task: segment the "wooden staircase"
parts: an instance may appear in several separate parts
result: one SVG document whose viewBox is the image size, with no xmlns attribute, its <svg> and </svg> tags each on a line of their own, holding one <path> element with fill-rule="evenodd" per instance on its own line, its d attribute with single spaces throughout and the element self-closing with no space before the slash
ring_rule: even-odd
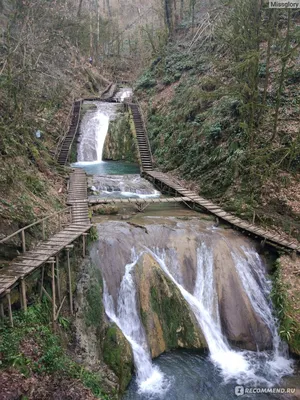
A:
<svg viewBox="0 0 300 400">
<path fill-rule="evenodd" d="M 70 178 L 69 182 L 67 204 L 72 206 L 72 220 L 74 224 L 90 224 L 89 217 L 87 197 L 87 177 L 85 171 L 79 168 L 75 168 L 70 175 Z"/>
<path fill-rule="evenodd" d="M 72 121 L 67 134 L 64 138 L 61 145 L 60 149 L 58 153 L 57 160 L 60 165 L 66 165 L 67 162 L 69 157 L 73 142 L 75 138 L 78 134 L 78 129 L 80 118 L 80 113 L 82 101 L 80 100 L 74 102 L 73 109 Z"/>
<path fill-rule="evenodd" d="M 135 127 L 138 145 L 140 156 L 141 166 L 143 171 L 148 171 L 153 170 L 152 156 L 149 142 L 145 125 L 140 112 L 139 106 L 136 104 L 128 104 L 132 114 Z"/>
</svg>

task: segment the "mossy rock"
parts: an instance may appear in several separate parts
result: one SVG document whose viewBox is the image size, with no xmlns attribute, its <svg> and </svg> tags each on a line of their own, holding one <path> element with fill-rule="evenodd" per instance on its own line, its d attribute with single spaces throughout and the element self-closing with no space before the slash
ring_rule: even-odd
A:
<svg viewBox="0 0 300 400">
<path fill-rule="evenodd" d="M 162 270 L 158 264 L 149 254 L 145 254 L 139 261 L 136 268 L 136 275 L 140 307 L 141 318 L 145 328 L 152 357 L 156 357 L 160 354 L 171 349 L 180 348 L 201 348 L 206 347 L 206 342 L 194 315 L 186 301 L 177 287 L 167 276 Z"/>
<path fill-rule="evenodd" d="M 113 205 L 98 205 L 93 207 L 93 214 L 96 215 L 114 215 L 118 214 L 119 210 L 117 206 Z"/>
<path fill-rule="evenodd" d="M 112 369 L 119 379 L 120 394 L 124 392 L 131 379 L 133 370 L 133 356 L 130 344 L 129 343 L 117 325 L 113 323 L 110 327 L 108 327 L 105 333 L 105 338 L 103 344 L 103 358 L 105 363 Z"/>
</svg>

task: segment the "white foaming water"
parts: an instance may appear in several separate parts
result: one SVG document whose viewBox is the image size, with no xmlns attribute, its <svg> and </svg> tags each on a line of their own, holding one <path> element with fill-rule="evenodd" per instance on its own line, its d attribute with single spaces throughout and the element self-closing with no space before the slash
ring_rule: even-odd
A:
<svg viewBox="0 0 300 400">
<path fill-rule="evenodd" d="M 132 89 L 127 87 L 123 87 L 125 88 L 122 88 L 116 93 L 114 97 L 116 101 L 120 102 L 124 102 L 125 99 L 128 98 L 132 97 L 133 93 Z"/>
<path fill-rule="evenodd" d="M 151 183 L 138 175 L 132 174 L 130 175 L 117 175 L 113 176 L 107 175 L 95 176 L 93 179 L 93 190 L 98 192 L 103 197 L 125 197 L 148 198 L 154 198 L 158 197 L 162 194 L 155 189 Z"/>
<path fill-rule="evenodd" d="M 258 383 L 266 385 L 273 385 L 279 382 L 281 377 L 292 373 L 292 362 L 286 358 L 285 353 L 279 350 L 280 341 L 270 305 L 266 299 L 269 289 L 268 283 L 264 275 L 262 263 L 257 253 L 245 251 L 245 258 L 235 255 L 236 267 L 245 283 L 244 287 L 254 309 L 267 324 L 273 334 L 274 348 L 273 352 L 266 352 L 236 351 L 232 349 L 223 335 L 219 314 L 217 296 L 214 281 L 214 269 L 212 251 L 203 242 L 197 253 L 197 276 L 193 295 L 174 279 L 165 263 L 166 253 L 157 250 L 153 252 L 149 250 L 163 270 L 179 289 L 191 308 L 205 337 L 210 353 L 211 360 L 219 369 L 225 381 L 235 380 L 239 384 L 251 383 Z M 255 281 L 253 274 L 258 274 L 260 285 Z"/>
<path fill-rule="evenodd" d="M 122 331 L 132 348 L 137 375 L 137 382 L 141 393 L 155 394 L 161 396 L 168 390 L 169 384 L 161 370 L 152 364 L 150 353 L 147 343 L 146 335 L 138 313 L 137 306 L 136 291 L 134 282 L 131 273 L 138 259 L 136 256 L 135 259 L 131 264 L 126 265 L 125 269 L 125 273 L 121 283 L 117 305 L 117 314 L 115 311 L 112 297 L 109 294 L 106 285 L 104 281 L 104 305 L 106 313 L 111 320 L 115 322 Z"/>
<path fill-rule="evenodd" d="M 96 102 L 90 103 L 96 105 L 97 109 L 95 110 L 88 111 L 84 116 L 80 126 L 80 142 L 78 148 L 78 160 L 79 164 L 88 163 L 97 163 L 102 162 L 102 157 L 105 140 L 108 130 L 110 120 L 115 118 L 118 106 L 114 103 Z"/>
<path fill-rule="evenodd" d="M 273 353 L 264 359 L 267 368 L 268 368 L 273 379 L 277 380 L 276 378 L 280 379 L 284 375 L 293 373 L 293 361 L 287 358 L 287 345 L 282 342 L 278 334 L 278 327 L 277 322 L 272 313 L 272 305 L 269 300 L 271 289 L 271 283 L 266 279 L 264 266 L 258 254 L 254 250 L 243 248 L 243 255 L 232 252 L 232 256 L 235 262 L 235 266 L 241 280 L 244 289 L 249 299 L 254 310 L 267 325 L 272 335 L 273 341 Z"/>
<path fill-rule="evenodd" d="M 259 352 L 240 350 L 233 350 L 222 333 L 218 304 L 217 293 L 215 287 L 213 253 L 206 243 L 202 243 L 197 252 L 197 275 L 193 293 L 189 293 L 183 286 L 180 271 L 177 267 L 177 256 L 173 249 L 167 251 L 156 249 L 146 249 L 157 261 L 164 272 L 176 285 L 189 305 L 194 314 L 205 337 L 210 353 L 210 358 L 212 362 L 219 370 L 225 382 L 234 381 L 240 384 L 258 384 L 266 386 L 272 386 L 278 383 L 282 377 L 293 372 L 292 363 L 282 350 L 283 346 L 277 332 L 276 321 L 273 316 L 271 304 L 267 299 L 270 292 L 270 284 L 265 277 L 264 267 L 258 254 L 252 250 L 242 249 L 241 254 L 231 253 L 246 293 L 249 298 L 254 310 L 268 326 L 273 336 L 273 344 L 274 350 Z M 156 395 L 162 398 L 170 386 L 171 382 L 165 378 L 160 370 L 152 365 L 145 332 L 140 319 L 138 311 L 135 285 L 131 273 L 137 261 L 138 257 L 133 257 L 134 261 L 126 266 L 124 276 L 120 288 L 117 304 L 117 314 L 114 310 L 113 300 L 104 284 L 104 302 L 106 313 L 121 329 L 132 347 L 137 374 L 137 380 L 140 392 Z M 166 265 L 167 259 L 172 265 L 172 271 L 175 264 L 176 280 Z"/>
</svg>

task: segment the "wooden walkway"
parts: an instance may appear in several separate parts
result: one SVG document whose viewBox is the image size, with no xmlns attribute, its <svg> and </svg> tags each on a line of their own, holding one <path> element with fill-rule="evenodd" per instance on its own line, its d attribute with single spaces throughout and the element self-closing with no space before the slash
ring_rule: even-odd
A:
<svg viewBox="0 0 300 400">
<path fill-rule="evenodd" d="M 224 221 L 230 224 L 233 228 L 237 228 L 265 241 L 274 246 L 283 248 L 300 253 L 300 244 L 295 240 L 287 240 L 278 234 L 274 234 L 247 222 L 225 211 L 213 203 L 201 197 L 196 193 L 185 188 L 176 182 L 168 175 L 157 171 L 146 171 L 144 176 L 161 190 L 166 190 L 170 192 L 170 188 L 176 196 L 180 195 L 190 199 L 188 200 L 201 208 L 201 209 L 214 215 Z"/>
<path fill-rule="evenodd" d="M 128 104 L 129 108 L 132 114 L 135 127 L 136 134 L 138 146 L 140 157 L 141 167 L 142 171 L 151 171 L 153 168 L 151 149 L 145 125 L 138 104 Z"/>
<path fill-rule="evenodd" d="M 44 294 L 51 300 L 53 312 L 53 317 L 52 319 L 54 327 L 65 299 L 61 299 L 60 292 L 59 265 L 59 255 L 61 251 L 66 250 L 67 254 L 68 279 L 69 295 L 69 304 L 71 313 L 73 313 L 72 293 L 71 270 L 69 252 L 73 247 L 72 243 L 82 236 L 82 242 L 83 256 L 85 256 L 86 250 L 86 236 L 91 227 L 89 216 L 87 198 L 87 178 L 85 172 L 80 169 L 76 169 L 71 174 L 69 184 L 69 188 L 68 201 L 71 206 L 67 210 L 69 221 L 61 217 L 61 212 L 54 214 L 59 216 L 58 232 L 46 239 L 46 229 L 45 224 L 52 216 L 47 217 L 28 226 L 1 240 L 0 244 L 9 243 L 12 238 L 21 236 L 23 253 L 13 260 L 10 265 L 0 270 L 0 317 L 4 317 L 4 304 L 3 299 L 5 296 L 5 303 L 7 308 L 11 326 L 13 326 L 13 322 L 11 302 L 11 290 L 18 286 L 20 289 L 20 302 L 23 309 L 27 310 L 26 278 L 38 269 L 41 270 L 40 279 L 40 296 Z M 25 233 L 34 226 L 41 225 L 43 234 L 42 240 L 30 249 L 26 241 Z M 44 287 L 44 280 L 45 268 L 47 265 L 51 267 L 52 283 L 52 296 L 48 293 Z M 67 225 L 62 229 L 63 224 Z M 58 297 L 56 300 L 56 293 Z"/>
<path fill-rule="evenodd" d="M 282 248 L 291 251 L 300 253 L 300 244 L 296 239 L 288 240 L 278 234 L 271 233 L 266 230 L 249 223 L 225 211 L 212 202 L 185 188 L 168 175 L 153 169 L 152 154 L 145 124 L 138 105 L 136 104 L 128 104 L 132 114 L 136 132 L 141 164 L 141 171 L 143 176 L 154 184 L 160 190 L 174 195 L 176 199 L 181 195 L 184 199 L 184 203 L 190 203 L 193 208 L 198 207 L 205 211 L 214 215 L 218 218 L 228 223 L 234 228 L 247 232 L 253 236 L 273 246 Z"/>
<path fill-rule="evenodd" d="M 71 124 L 69 128 L 69 130 L 67 134 L 64 138 L 61 145 L 60 149 L 58 153 L 57 160 L 60 165 L 65 165 L 68 161 L 70 154 L 70 153 L 75 137 L 78 136 L 79 130 L 78 130 L 80 118 L 80 114 L 82 102 L 81 100 L 74 102 L 73 106 L 73 110 Z"/>
<path fill-rule="evenodd" d="M 185 202 L 189 202 L 192 200 L 188 197 L 176 197 L 164 198 L 160 197 L 158 198 L 121 198 L 122 199 L 114 198 L 93 198 L 88 200 L 89 205 L 90 204 L 116 204 L 120 203 L 125 204 L 131 203 L 136 204 L 157 203 L 155 204 L 162 203 L 170 203 Z"/>
<path fill-rule="evenodd" d="M 136 206 L 137 210 L 141 212 L 145 210 L 149 206 L 155 204 L 163 204 L 161 203 L 167 204 L 185 203 L 187 206 L 191 199 L 187 197 L 176 197 L 164 198 L 160 197 L 158 198 L 143 198 L 145 199 L 137 198 L 124 198 L 120 199 L 114 198 L 93 198 L 88 200 L 89 204 L 93 205 L 94 204 L 112 204 L 116 205 L 121 204 L 132 204 Z"/>
<path fill-rule="evenodd" d="M 85 171 L 79 168 L 75 168 L 70 176 L 68 187 L 68 193 L 67 204 L 72 206 L 72 217 L 73 223 L 85 224 L 89 224 L 89 216 L 87 198 L 87 177 Z"/>
</svg>

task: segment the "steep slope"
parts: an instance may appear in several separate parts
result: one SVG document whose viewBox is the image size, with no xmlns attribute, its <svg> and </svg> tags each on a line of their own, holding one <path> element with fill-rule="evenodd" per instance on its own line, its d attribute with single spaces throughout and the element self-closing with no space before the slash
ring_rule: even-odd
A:
<svg viewBox="0 0 300 400">
<path fill-rule="evenodd" d="M 244 8 L 234 1 L 232 7 L 222 8 L 211 14 L 209 29 L 203 29 L 193 45 L 191 32 L 181 29 L 173 41 L 140 78 L 135 86 L 148 114 L 148 129 L 153 152 L 157 164 L 161 169 L 187 181 L 193 189 L 199 190 L 202 195 L 215 201 L 228 211 L 232 211 L 244 218 L 300 239 L 299 195 L 300 147 L 299 91 L 300 87 L 299 72 L 299 13 L 276 12 L 273 17 L 269 9 L 261 10 L 259 22 L 252 11 L 255 2 L 243 2 Z M 271 24 L 274 32 L 270 34 Z M 202 21 L 200 15 L 199 28 Z"/>
<path fill-rule="evenodd" d="M 54 158 L 57 147 L 70 122 L 70 112 L 74 99 L 97 92 L 107 83 L 97 69 L 90 66 L 83 54 L 84 43 L 79 42 L 84 40 L 86 34 L 84 21 L 76 19 L 64 2 L 57 2 L 55 6 L 37 0 L 32 2 L 19 2 L 5 1 L 1 2 L 2 12 L 0 22 L 1 34 L 0 41 L 0 159 L 0 229 L 3 236 L 30 222 L 63 206 L 64 200 L 64 182 L 65 172 L 56 165 Z"/>
</svg>

